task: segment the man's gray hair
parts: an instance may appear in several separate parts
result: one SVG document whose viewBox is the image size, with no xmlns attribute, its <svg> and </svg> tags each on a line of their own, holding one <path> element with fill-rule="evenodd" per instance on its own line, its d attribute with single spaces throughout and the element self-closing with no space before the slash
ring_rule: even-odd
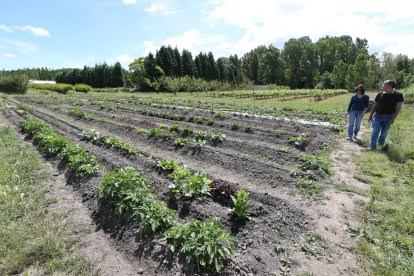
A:
<svg viewBox="0 0 414 276">
<path fill-rule="evenodd" d="M 393 88 L 397 87 L 396 86 L 396 81 L 392 80 L 387 80 L 385 81 L 384 81 L 383 85 L 389 85 Z"/>
</svg>

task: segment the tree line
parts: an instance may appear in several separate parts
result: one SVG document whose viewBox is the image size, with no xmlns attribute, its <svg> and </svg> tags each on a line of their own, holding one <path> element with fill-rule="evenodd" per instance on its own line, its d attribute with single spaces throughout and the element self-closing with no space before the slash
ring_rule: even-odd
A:
<svg viewBox="0 0 414 276">
<path fill-rule="evenodd" d="M 325 36 L 314 43 L 309 37 L 293 38 L 288 40 L 281 50 L 272 45 L 267 46 L 263 45 L 257 47 L 239 58 L 236 54 L 215 59 L 212 52 L 205 53 L 201 52 L 193 58 L 191 52 L 184 49 L 181 53 L 176 47 L 162 46 L 154 54 L 150 53 L 145 57 L 140 57 L 130 64 L 130 78 L 141 90 L 147 90 L 154 86 L 154 82 L 161 82 L 167 77 L 177 78 L 188 77 L 197 78 L 207 81 L 216 81 L 233 84 L 250 83 L 257 85 L 266 85 L 271 84 L 286 85 L 293 89 L 308 88 L 330 89 L 335 88 L 352 89 L 357 83 L 363 83 L 369 88 L 377 88 L 384 79 L 395 79 L 400 87 L 404 87 L 414 82 L 414 59 L 410 59 L 405 55 L 399 54 L 395 56 L 389 53 L 384 53 L 380 56 L 376 53 L 370 54 L 368 50 L 368 40 L 359 38 L 353 39 L 350 35 L 336 37 Z"/>
<path fill-rule="evenodd" d="M 122 68 L 121 64 L 118 62 L 111 66 L 105 63 L 101 64 L 97 64 L 93 67 L 84 66 L 84 69 L 72 68 L 57 69 L 39 68 L 27 68 L 7 71 L 3 69 L 0 72 L 0 77 L 5 77 L 17 75 L 24 75 L 27 79 L 38 80 L 54 80 L 58 83 L 65 83 L 73 85 L 83 83 L 91 86 L 95 88 L 114 87 L 124 87 L 127 81 L 126 78 L 126 70 Z"/>
<path fill-rule="evenodd" d="M 67 83 L 73 85 L 83 83 L 91 86 L 95 88 L 114 87 L 124 87 L 126 82 L 124 74 L 124 70 L 119 62 L 118 62 L 111 66 L 107 65 L 106 63 L 100 64 L 96 64 L 95 67 L 88 67 L 86 66 L 82 69 L 70 69 L 64 70 L 60 72 L 56 75 L 55 79 L 57 83 Z"/>
<path fill-rule="evenodd" d="M 0 71 L 0 76 L 23 75 L 30 79 L 55 80 L 60 83 L 67 83 L 71 84 L 84 83 L 96 88 L 109 87 L 136 86 L 139 91 L 194 91 L 219 90 L 245 87 L 249 85 L 269 85 L 288 86 L 293 89 L 307 88 L 330 89 L 338 88 L 343 89 L 352 89 L 357 83 L 362 83 L 368 88 L 378 88 L 384 79 L 396 79 L 399 88 L 408 86 L 414 82 L 414 60 L 405 55 L 399 54 L 395 55 L 385 52 L 380 55 L 368 51 L 368 40 L 359 38 L 354 39 L 350 36 L 325 36 L 314 42 L 308 37 L 292 38 L 285 42 L 281 49 L 271 45 L 260 45 L 240 57 L 236 54 L 216 59 L 211 51 L 207 53 L 201 52 L 193 57 L 192 53 L 185 49 L 179 52 L 178 47 L 162 46 L 154 53 L 150 53 L 146 56 L 135 59 L 129 66 L 129 71 L 123 69 L 119 62 L 112 66 L 105 63 L 81 69 L 59 69 L 55 70 L 44 68 L 23 69 L 8 71 L 4 70 Z"/>
</svg>

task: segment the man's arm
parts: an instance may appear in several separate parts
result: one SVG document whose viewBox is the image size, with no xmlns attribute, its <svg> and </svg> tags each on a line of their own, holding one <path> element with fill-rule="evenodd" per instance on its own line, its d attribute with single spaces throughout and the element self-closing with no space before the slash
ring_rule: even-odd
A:
<svg viewBox="0 0 414 276">
<path fill-rule="evenodd" d="M 371 110 L 368 120 L 368 121 L 372 121 L 372 117 L 374 113 L 375 111 L 376 113 L 377 102 L 374 102 L 374 103 Z"/>
<path fill-rule="evenodd" d="M 404 102 L 398 102 L 396 105 L 396 110 L 394 114 L 394 115 L 390 121 L 391 124 L 393 124 L 396 118 L 399 114 L 401 110 L 403 103 Z"/>
</svg>

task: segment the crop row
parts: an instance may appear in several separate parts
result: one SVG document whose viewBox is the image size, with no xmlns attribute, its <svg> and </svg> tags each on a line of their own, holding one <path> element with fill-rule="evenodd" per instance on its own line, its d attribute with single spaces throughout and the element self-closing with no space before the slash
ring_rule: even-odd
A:
<svg viewBox="0 0 414 276">
<path fill-rule="evenodd" d="M 218 218 L 212 218 L 202 221 L 195 219 L 185 223 L 177 222 L 175 210 L 169 208 L 165 202 L 158 200 L 156 196 L 150 192 L 151 183 L 140 174 L 135 168 L 127 166 L 106 174 L 96 190 L 100 204 L 108 205 L 113 207 L 117 215 L 124 215 L 130 220 L 134 220 L 143 234 L 160 233 L 158 241 L 167 243 L 172 252 L 178 251 L 186 256 L 187 261 L 191 264 L 195 262 L 199 268 L 213 268 L 217 271 L 221 270 L 223 261 L 232 255 L 237 246 L 236 239 L 223 229 Z M 72 143 L 59 134 L 48 124 L 29 118 L 21 122 L 20 126 L 23 132 L 29 135 L 45 154 L 51 157 L 58 156 L 68 162 L 69 168 L 79 176 L 91 176 L 97 173 L 101 168 L 98 164 L 96 158 L 84 149 Z"/>
<path fill-rule="evenodd" d="M 109 148 L 113 148 L 122 152 L 126 154 L 135 155 L 139 154 L 139 152 L 137 148 L 124 142 L 120 139 L 114 136 L 106 136 L 102 135 L 97 131 L 94 129 L 88 129 L 90 130 L 85 130 L 81 133 L 78 135 L 81 136 L 81 140 L 91 142 L 97 145 L 101 145 L 105 146 Z"/>
<path fill-rule="evenodd" d="M 216 97 L 222 97 L 245 98 L 253 98 L 257 99 L 274 98 L 278 98 L 282 100 L 287 97 L 312 97 L 316 100 L 320 100 L 326 98 L 348 93 L 347 91 L 343 90 L 312 90 L 303 89 L 299 90 L 271 90 L 249 91 L 232 91 L 212 92 L 208 92 L 209 96 Z"/>
<path fill-rule="evenodd" d="M 55 131 L 51 126 L 45 123 L 31 119 L 27 119 L 21 122 L 20 127 L 22 131 L 30 136 L 48 156 L 58 156 L 67 162 L 69 168 L 78 176 L 90 176 L 94 175 L 99 171 L 101 167 L 98 163 L 96 157 L 89 153 L 86 149 L 74 144 Z"/>
<path fill-rule="evenodd" d="M 136 221 L 142 233 L 147 234 L 161 232 L 158 241 L 161 242 L 165 241 L 170 245 L 169 248 L 172 252 L 178 251 L 186 255 L 187 263 L 195 263 L 204 268 L 213 267 L 220 272 L 223 261 L 232 255 L 237 246 L 235 238 L 226 232 L 222 227 L 218 218 L 211 218 L 205 221 L 194 219 L 186 223 L 177 222 L 175 218 L 175 210 L 169 208 L 164 202 L 157 199 L 155 195 L 150 192 L 150 182 L 143 177 L 137 170 L 131 167 L 124 167 L 115 172 L 111 172 L 106 174 L 101 184 L 97 189 L 97 193 L 101 198 L 105 204 L 114 207 L 117 215 L 124 215 L 130 220 Z"/>
</svg>

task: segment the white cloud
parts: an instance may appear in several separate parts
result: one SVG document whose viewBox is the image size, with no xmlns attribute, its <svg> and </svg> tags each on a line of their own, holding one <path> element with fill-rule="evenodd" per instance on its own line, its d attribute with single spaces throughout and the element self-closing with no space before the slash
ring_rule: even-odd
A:
<svg viewBox="0 0 414 276">
<path fill-rule="evenodd" d="M 144 9 L 144 11 L 149 13 L 156 14 L 165 15 L 176 14 L 181 12 L 183 11 L 177 10 L 171 10 L 167 4 L 163 3 L 152 3 L 151 6 L 148 7 Z"/>
<path fill-rule="evenodd" d="M 35 44 L 29 42 L 11 39 L 4 39 L 0 38 L 0 47 L 3 49 L 8 49 L 12 51 L 17 51 L 24 54 L 30 54 L 34 53 L 37 49 Z"/>
<path fill-rule="evenodd" d="M 414 28 L 414 10 L 407 7 L 406 1 L 400 0 L 394 0 L 391 5 L 387 0 L 372 0 L 362 1 L 358 0 L 336 1 L 316 0 L 312 1 L 298 0 L 294 1 L 282 0 L 263 0 L 249 1 L 227 0 L 215 0 L 210 3 L 214 6 L 208 15 L 208 22 L 214 26 L 223 26 L 223 24 L 236 27 L 242 30 L 244 34 L 226 50 L 230 53 L 243 53 L 262 44 L 266 45 L 278 41 L 286 41 L 290 38 L 304 36 L 309 36 L 314 41 L 326 35 L 350 35 L 354 38 L 358 37 L 368 39 L 370 46 L 374 45 L 384 49 L 393 49 L 404 48 L 408 51 L 410 56 L 414 56 L 413 46 L 404 46 L 404 41 Z"/>
<path fill-rule="evenodd" d="M 150 52 L 154 54 L 155 54 L 155 53 L 158 48 L 155 44 L 155 42 L 153 41 L 145 41 L 144 40 L 143 45 L 145 48 L 144 52 L 143 53 L 144 56 L 147 56 Z"/>
<path fill-rule="evenodd" d="M 201 51 L 208 51 L 212 49 L 216 43 L 224 42 L 224 37 L 220 35 L 221 36 L 206 36 L 201 34 L 199 30 L 193 29 L 185 32 L 179 36 L 167 38 L 163 43 L 163 45 L 170 45 L 173 47 L 177 46 L 180 49 L 185 49 L 190 51 L 195 54 Z"/>
<path fill-rule="evenodd" d="M 7 26 L 5 25 L 0 25 L 0 30 L 2 30 L 6 32 L 13 32 L 13 30 Z"/>
<path fill-rule="evenodd" d="M 166 4 L 158 3 L 154 3 L 149 7 L 145 8 L 145 11 L 149 13 L 165 12 L 167 10 L 168 6 Z"/>
<path fill-rule="evenodd" d="M 162 45 L 176 47 L 180 50 L 185 49 L 189 51 L 194 55 L 198 54 L 200 52 L 206 52 L 211 51 L 222 50 L 223 48 L 227 49 L 233 45 L 233 43 L 224 41 L 224 36 L 220 35 L 218 36 L 214 36 L 202 35 L 200 31 L 196 29 L 191 29 L 178 36 L 166 38 L 159 46 L 155 45 L 154 41 L 144 41 L 143 46 L 144 44 L 145 49 L 142 55 L 146 55 L 150 52 L 155 53 L 158 48 Z"/>
<path fill-rule="evenodd" d="M 130 63 L 134 60 L 134 58 L 128 54 L 123 54 L 113 58 L 109 58 L 106 62 L 109 64 L 113 64 L 119 61 L 123 68 L 128 68 Z"/>
<path fill-rule="evenodd" d="M 15 54 L 10 53 L 6 53 L 2 55 L 2 57 L 10 59 L 13 59 L 17 57 Z"/>
<path fill-rule="evenodd" d="M 125 5 L 129 5 L 136 4 L 137 0 L 122 0 L 122 1 Z"/>
<path fill-rule="evenodd" d="M 31 25 L 25 25 L 27 26 L 22 26 L 14 27 L 18 30 L 23 31 L 27 31 L 32 33 L 33 35 L 38 36 L 50 37 L 50 33 L 45 29 L 37 27 L 29 26 Z"/>
</svg>

